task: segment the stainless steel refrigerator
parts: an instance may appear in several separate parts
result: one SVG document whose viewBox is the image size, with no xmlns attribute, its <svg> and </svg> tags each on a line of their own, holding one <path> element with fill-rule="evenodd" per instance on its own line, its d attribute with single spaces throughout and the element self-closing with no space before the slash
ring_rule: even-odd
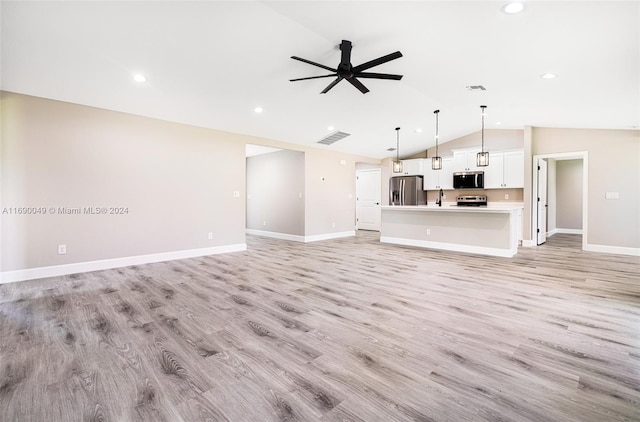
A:
<svg viewBox="0 0 640 422">
<path fill-rule="evenodd" d="M 389 195 L 389 205 L 426 205 L 426 193 L 423 189 L 423 176 L 396 176 L 390 178 Z"/>
</svg>

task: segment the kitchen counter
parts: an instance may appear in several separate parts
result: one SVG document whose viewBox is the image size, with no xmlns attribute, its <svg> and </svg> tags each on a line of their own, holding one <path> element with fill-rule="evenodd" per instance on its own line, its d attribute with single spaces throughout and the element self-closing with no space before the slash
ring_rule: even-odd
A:
<svg viewBox="0 0 640 422">
<path fill-rule="evenodd" d="M 433 204 L 414 206 L 382 206 L 381 210 L 398 211 L 405 211 L 409 210 L 422 211 L 468 212 L 487 212 L 492 213 L 501 212 L 508 213 L 514 210 L 523 210 L 523 203 L 505 203 L 507 202 L 489 204 L 485 206 L 459 206 L 454 202 L 450 202 L 448 203 L 443 203 L 441 207 L 437 205 Z"/>
<path fill-rule="evenodd" d="M 512 257 L 517 253 L 518 241 L 521 237 L 523 203 L 491 203 L 486 206 L 458 206 L 454 203 L 444 203 L 441 207 L 434 204 L 418 206 L 381 206 L 382 213 L 380 242 L 420 247 L 506 257 Z"/>
</svg>

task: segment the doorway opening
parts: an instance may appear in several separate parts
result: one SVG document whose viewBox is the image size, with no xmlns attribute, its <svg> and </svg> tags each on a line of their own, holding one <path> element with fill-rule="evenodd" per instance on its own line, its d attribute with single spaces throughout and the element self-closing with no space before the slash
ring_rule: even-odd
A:
<svg viewBox="0 0 640 422">
<path fill-rule="evenodd" d="M 582 250 L 585 250 L 588 243 L 588 221 L 587 217 L 588 203 L 588 152 L 559 153 L 539 155 L 534 155 L 533 160 L 531 217 L 531 237 L 537 245 L 545 244 L 547 236 L 552 236 L 557 233 L 582 235 Z"/>
</svg>

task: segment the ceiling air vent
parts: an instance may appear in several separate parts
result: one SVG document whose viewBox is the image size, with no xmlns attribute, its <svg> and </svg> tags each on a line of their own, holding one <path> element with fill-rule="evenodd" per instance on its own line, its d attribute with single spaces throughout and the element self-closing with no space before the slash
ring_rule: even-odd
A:
<svg viewBox="0 0 640 422">
<path fill-rule="evenodd" d="M 317 143 L 326 145 L 330 145 L 350 135 L 349 133 L 341 132 L 342 131 L 338 131 L 324 138 L 317 142 Z"/>
<path fill-rule="evenodd" d="M 480 85 L 475 85 L 471 86 L 466 86 L 466 89 L 470 91 L 486 91 L 486 89 L 484 86 Z"/>
</svg>

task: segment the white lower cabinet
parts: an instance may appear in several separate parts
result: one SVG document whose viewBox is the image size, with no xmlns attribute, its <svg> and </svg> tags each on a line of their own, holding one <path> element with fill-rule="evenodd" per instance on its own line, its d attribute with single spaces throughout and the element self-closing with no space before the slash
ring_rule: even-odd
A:
<svg viewBox="0 0 640 422">
<path fill-rule="evenodd" d="M 427 159 L 427 163 L 424 180 L 424 190 L 437 190 L 441 189 L 445 190 L 449 190 L 453 189 L 453 175 L 454 161 L 453 157 L 443 157 L 442 162 L 442 170 L 433 170 L 431 167 L 431 159 Z"/>
</svg>

